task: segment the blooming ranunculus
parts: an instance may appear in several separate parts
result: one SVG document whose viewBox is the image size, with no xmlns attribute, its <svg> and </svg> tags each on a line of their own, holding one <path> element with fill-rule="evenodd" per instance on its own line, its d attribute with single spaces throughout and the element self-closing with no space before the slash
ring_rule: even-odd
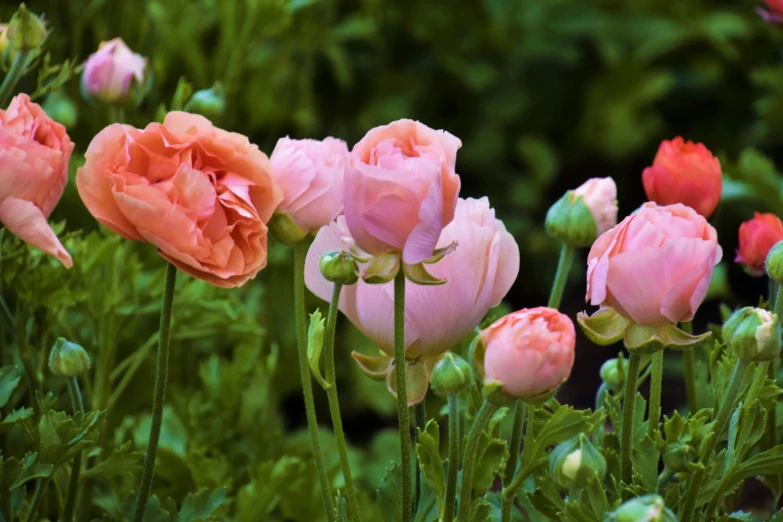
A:
<svg viewBox="0 0 783 522">
<path fill-rule="evenodd" d="M 584 201 L 596 223 L 597 235 L 601 234 L 608 230 L 617 224 L 617 215 L 618 211 L 617 198 L 617 188 L 614 180 L 610 177 L 604 178 L 592 178 L 588 180 L 573 191 L 576 196 L 582 196 Z"/>
<path fill-rule="evenodd" d="M 480 338 L 485 350 L 483 371 L 485 382 L 500 382 L 506 394 L 523 399 L 533 399 L 551 392 L 569 377 L 574 360 L 575 330 L 573 323 L 567 316 L 547 306 L 529 309 L 523 309 L 502 317 L 480 333 Z"/>
<path fill-rule="evenodd" d="M 783 16 L 783 0 L 764 0 L 767 6 L 774 14 L 779 16 Z"/>
<path fill-rule="evenodd" d="M 680 136 L 670 141 L 663 141 L 656 155 L 652 166 L 645 169 L 642 175 L 642 180 L 648 199 L 662 205 L 681 203 L 694 209 L 704 217 L 709 218 L 717 207 L 720 200 L 722 187 L 722 175 L 720 163 L 702 143 L 685 142 Z"/>
<path fill-rule="evenodd" d="M 170 112 L 162 124 L 152 122 L 143 130 L 120 124 L 109 125 L 94 138 L 86 153 L 86 163 L 77 173 L 77 188 L 84 203 L 96 219 L 114 232 L 128 239 L 151 242 L 160 250 L 162 256 L 185 272 L 221 287 L 241 286 L 267 265 L 267 224 L 283 194 L 272 178 L 268 158 L 244 136 L 216 128 L 204 117 L 182 112 Z"/>
<path fill-rule="evenodd" d="M 314 233 L 319 229 L 333 221 L 343 210 L 343 196 L 344 176 L 349 154 L 346 143 L 341 140 L 329 137 L 322 141 L 306 139 L 298 140 L 283 138 L 279 140 L 270 158 L 272 175 L 282 190 L 285 197 L 277 210 L 288 215 L 305 234 Z"/>
<path fill-rule="evenodd" d="M 460 178 L 455 172 L 456 153 L 461 144 L 460 140 L 447 132 L 434 130 L 419 122 L 410 120 L 399 120 L 387 125 L 372 129 L 353 148 L 349 167 L 346 171 L 344 203 L 346 223 L 359 248 L 372 255 L 401 250 L 403 261 L 408 264 L 416 264 L 431 257 L 442 230 L 453 218 L 460 185 Z"/>
<path fill-rule="evenodd" d="M 587 274 L 587 298 L 594 305 L 608 306 L 642 326 L 658 326 L 690 320 L 705 297 L 714 267 L 721 259 L 721 249 L 717 241 L 717 233 L 704 217 L 691 208 L 681 204 L 662 206 L 649 202 L 597 239 L 589 252 Z"/>
<path fill-rule="evenodd" d="M 435 277 L 448 280 L 444 285 L 425 286 L 406 281 L 406 320 L 405 335 L 406 355 L 409 359 L 437 356 L 450 349 L 479 323 L 490 308 L 499 304 L 518 275 L 520 258 L 518 246 L 501 221 L 497 219 L 486 197 L 479 200 L 470 199 L 458 201 L 454 220 L 442 232 L 439 244 L 444 247 L 454 241 L 458 243 L 456 250 L 428 268 Z M 393 355 L 393 284 L 368 284 L 361 280 L 357 284 L 343 287 L 339 308 L 351 321 L 387 354 Z M 325 300 L 329 300 L 332 292 L 332 283 L 327 282 L 320 273 L 319 262 L 322 255 L 333 250 L 357 250 L 342 216 L 337 221 L 319 231 L 307 254 L 306 265 L 306 284 L 313 293 Z"/>
<path fill-rule="evenodd" d="M 74 146 L 62 125 L 49 118 L 38 104 L 31 102 L 27 94 L 20 94 L 13 99 L 7 110 L 0 110 L 0 222 L 12 233 L 27 243 L 57 258 L 67 267 L 72 267 L 72 259 L 48 224 L 47 219 L 60 199 L 68 178 L 68 164 Z"/>
<path fill-rule="evenodd" d="M 743 222 L 739 228 L 739 245 L 735 262 L 743 264 L 751 274 L 759 276 L 765 274 L 765 264 L 768 253 L 775 244 L 783 240 L 783 223 L 775 214 L 769 213 L 763 214 L 756 212 L 753 219 Z"/>
<path fill-rule="evenodd" d="M 133 85 L 143 85 L 145 81 L 145 74 L 147 63 L 146 59 L 130 50 L 120 37 L 115 39 L 99 44 L 99 50 L 86 59 L 82 76 L 82 90 L 87 97 L 103 103 L 114 104 L 126 104 L 133 98 Z"/>
</svg>

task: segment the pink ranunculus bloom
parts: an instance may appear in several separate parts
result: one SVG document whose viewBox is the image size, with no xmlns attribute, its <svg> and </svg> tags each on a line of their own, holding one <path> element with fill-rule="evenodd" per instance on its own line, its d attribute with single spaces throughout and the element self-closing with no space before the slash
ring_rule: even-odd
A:
<svg viewBox="0 0 783 522">
<path fill-rule="evenodd" d="M 404 263 L 415 264 L 431 258 L 442 229 L 452 221 L 460 188 L 460 178 L 455 172 L 456 154 L 462 141 L 444 130 L 436 131 L 419 122 L 410 120 L 399 120 L 390 124 L 372 129 L 353 148 L 349 167 L 346 172 L 344 201 L 346 223 L 357 245 L 371 256 L 401 250 Z"/>
<path fill-rule="evenodd" d="M 121 38 L 115 38 L 109 41 L 101 43 L 97 52 L 89 56 L 84 65 L 82 77 L 82 91 L 90 99 L 109 104 L 126 104 L 133 98 L 133 85 L 143 85 L 145 81 L 147 62 L 145 58 L 131 51 Z"/>
<path fill-rule="evenodd" d="M 597 239 L 589 252 L 587 274 L 587 298 L 593 305 L 608 306 L 640 325 L 657 326 L 691 320 L 705 297 L 714 267 L 721 259 L 722 251 L 718 243 L 716 230 L 695 210 L 682 204 L 662 206 L 649 202 Z"/>
<path fill-rule="evenodd" d="M 450 349 L 477 326 L 490 308 L 499 304 L 515 280 L 519 270 L 520 255 L 518 246 L 501 221 L 496 218 L 487 198 L 458 200 L 455 218 L 442 232 L 438 245 L 445 246 L 456 240 L 457 249 L 427 268 L 435 277 L 448 280 L 445 284 L 438 286 L 423 286 L 406 281 L 406 316 L 405 337 L 406 355 L 409 359 L 437 356 Z M 366 283 L 360 279 L 357 284 L 343 287 L 339 308 L 355 325 L 387 354 L 393 355 L 393 283 L 379 285 Z M 306 284 L 313 293 L 325 300 L 330 300 L 333 284 L 324 279 L 319 270 L 319 261 L 322 255 L 333 250 L 357 250 L 347 228 L 345 218 L 341 216 L 335 222 L 320 230 L 308 252 L 306 262 Z"/>
<path fill-rule="evenodd" d="M 80 196 L 94 217 L 112 231 L 128 239 L 150 242 L 158 248 L 162 256 L 186 273 L 220 287 L 240 287 L 267 265 L 267 223 L 282 198 L 282 192 L 272 178 L 268 158 L 244 136 L 216 128 L 204 117 L 182 112 L 169 112 L 162 124 L 152 123 L 142 130 L 128 125 L 113 124 L 101 131 L 87 148 L 85 165 L 78 170 L 76 182 Z"/>
<path fill-rule="evenodd" d="M 12 233 L 27 243 L 57 258 L 67 267 L 72 267 L 72 259 L 48 224 L 47 219 L 60 199 L 68 179 L 68 165 L 74 146 L 62 125 L 49 118 L 38 104 L 31 102 L 28 95 L 20 94 L 12 100 L 7 110 L 0 110 L 0 222 Z"/>
<path fill-rule="evenodd" d="M 279 139 L 270 159 L 273 178 L 282 189 L 284 197 L 278 209 L 286 214 L 306 233 L 314 233 L 334 220 L 343 210 L 343 197 L 344 177 L 349 153 L 345 141 L 329 137 L 322 141 L 309 139 L 299 140 L 285 138 Z"/>
<path fill-rule="evenodd" d="M 596 223 L 597 231 L 598 236 L 613 227 L 617 224 L 618 205 L 617 204 L 617 189 L 614 180 L 610 177 L 604 178 L 591 178 L 574 190 L 574 194 L 578 196 L 582 196 Z"/>
<path fill-rule="evenodd" d="M 485 350 L 484 359 L 484 382 L 500 382 L 508 395 L 524 399 L 532 399 L 554 390 L 569 377 L 574 360 L 575 330 L 573 323 L 568 317 L 554 309 L 546 307 L 539 307 L 530 309 L 523 309 L 502 317 L 480 333 L 480 338 Z"/>
</svg>

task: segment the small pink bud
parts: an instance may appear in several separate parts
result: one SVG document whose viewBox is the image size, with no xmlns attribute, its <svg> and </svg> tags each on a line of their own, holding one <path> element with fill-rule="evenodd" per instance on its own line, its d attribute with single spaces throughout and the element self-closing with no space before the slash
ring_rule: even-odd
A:
<svg viewBox="0 0 783 522">
<path fill-rule="evenodd" d="M 120 37 L 106 42 L 101 43 L 97 52 L 93 54 L 86 60 L 82 77 L 82 88 L 83 94 L 86 98 L 109 104 L 126 104 L 137 98 L 138 89 L 143 88 L 145 83 L 147 62 L 145 58 L 131 51 Z"/>
<path fill-rule="evenodd" d="M 582 196 L 596 223 L 597 235 L 600 235 L 613 227 L 617 224 L 618 205 L 617 204 L 617 188 L 614 180 L 610 177 L 604 178 L 591 178 L 573 191 L 575 196 Z"/>
</svg>

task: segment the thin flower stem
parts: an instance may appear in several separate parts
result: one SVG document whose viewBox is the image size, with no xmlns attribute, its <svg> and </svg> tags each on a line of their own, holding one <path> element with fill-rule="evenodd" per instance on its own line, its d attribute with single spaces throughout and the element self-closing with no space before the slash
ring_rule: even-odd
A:
<svg viewBox="0 0 783 522">
<path fill-rule="evenodd" d="M 13 93 L 14 88 L 23 74 L 30 50 L 26 49 L 22 49 L 17 52 L 10 69 L 0 86 L 0 108 L 5 108 L 9 101 Z"/>
<path fill-rule="evenodd" d="M 521 446 L 522 436 L 526 410 L 525 403 L 520 400 L 516 400 L 515 409 L 511 440 L 509 449 L 510 453 L 509 459 L 506 466 L 503 479 L 503 483 L 506 487 L 512 481 L 516 470 Z M 502 496 L 501 522 L 509 522 L 511 519 L 511 515 L 513 504 L 513 497 L 507 498 Z"/>
<path fill-rule="evenodd" d="M 167 269 L 163 301 L 160 319 L 160 332 L 156 363 L 156 371 L 153 398 L 152 417 L 148 445 L 143 468 L 141 481 L 134 516 L 134 522 L 142 522 L 148 498 L 151 492 L 156 458 L 162 422 L 168 376 L 170 339 L 170 328 L 177 269 L 173 264 L 168 264 Z"/>
<path fill-rule="evenodd" d="M 399 429 L 401 448 L 402 502 L 402 522 L 410 522 L 413 514 L 413 503 L 411 479 L 411 441 L 409 411 L 407 395 L 405 345 L 404 337 L 405 319 L 405 273 L 400 269 L 394 280 L 394 351 Z"/>
<path fill-rule="evenodd" d="M 348 512 L 349 520 L 356 522 L 360 520 L 359 506 L 353 481 L 345 436 L 342 424 L 337 388 L 335 367 L 334 346 L 336 323 L 339 312 L 339 302 L 342 285 L 335 283 L 327 318 L 323 349 L 325 360 L 325 377 L 330 386 L 326 391 L 328 399 L 330 412 L 343 473 L 348 503 Z"/>
<path fill-rule="evenodd" d="M 771 407 L 768 412 L 764 438 L 766 448 L 770 449 L 774 447 L 778 444 L 777 421 L 777 411 L 775 407 Z M 781 328 L 781 314 L 783 314 L 783 292 L 778 284 L 775 294 L 774 314 L 778 317 L 778 323 L 777 332 L 779 339 L 783 332 Z M 768 377 L 773 383 L 777 384 L 777 372 L 780 362 L 780 358 L 776 357 L 770 363 L 767 369 Z M 783 475 L 774 475 L 772 482 L 776 486 L 776 491 L 783 489 Z"/>
<path fill-rule="evenodd" d="M 695 413 L 698 409 L 699 402 L 697 385 L 696 380 L 696 361 L 695 352 L 696 346 L 686 346 L 682 348 L 683 355 L 684 375 L 688 408 L 691 413 Z M 680 324 L 682 330 L 691 335 L 693 330 L 691 320 Z"/>
<path fill-rule="evenodd" d="M 454 513 L 456 506 L 456 499 L 457 479 L 459 467 L 460 443 L 460 431 L 459 426 L 460 420 L 459 393 L 448 395 L 448 404 L 449 418 L 448 422 L 449 432 L 448 467 L 445 499 L 444 514 L 443 520 L 448 521 L 454 521 Z"/>
<path fill-rule="evenodd" d="M 736 362 L 728 384 L 723 395 L 723 400 L 720 405 L 715 422 L 712 437 L 708 439 L 707 443 L 699 458 L 703 461 L 710 459 L 718 442 L 725 432 L 741 390 L 743 381 L 749 362 L 738 358 Z M 693 472 L 689 480 L 685 499 L 678 514 L 680 522 L 690 522 L 694 519 L 697 498 L 703 482 L 706 470 L 702 469 Z"/>
<path fill-rule="evenodd" d="M 32 522 L 37 520 L 36 515 L 39 510 L 42 501 L 44 497 L 49 484 L 51 480 L 51 476 L 49 476 L 38 480 L 34 489 L 33 495 L 30 501 L 30 509 L 26 518 L 26 522 Z"/>
<path fill-rule="evenodd" d="M 418 443 L 418 429 L 425 431 L 427 423 L 426 402 L 423 398 L 414 408 L 414 448 Z M 415 470 L 415 484 L 413 513 L 417 512 L 422 493 L 422 475 L 418 463 L 417 452 L 413 451 L 413 458 L 417 460 L 414 466 Z"/>
<path fill-rule="evenodd" d="M 503 503 L 512 503 L 515 494 L 517 490 L 524 482 L 536 467 L 537 463 L 530 461 L 525 466 L 523 458 L 523 465 L 515 475 L 511 483 L 504 487 L 502 491 Z M 534 429 L 536 409 L 531 405 L 527 413 L 526 430 L 524 437 L 524 452 L 532 451 L 533 456 L 538 453 L 535 447 L 535 436 Z"/>
<path fill-rule="evenodd" d="M 335 509 L 326 468 L 323 451 L 321 447 L 315 408 L 312 384 L 312 380 L 307 357 L 307 322 L 305 304 L 304 275 L 307 250 L 307 243 L 303 241 L 294 245 L 294 292 L 296 327 L 297 347 L 300 376 L 304 399 L 307 423 L 310 435 L 316 469 L 319 479 L 323 504 L 328 522 L 333 522 L 335 518 Z"/>
<path fill-rule="evenodd" d="M 604 407 L 605 403 L 608 386 L 606 382 L 602 382 L 596 395 L 595 412 Z M 593 442 L 598 448 L 603 448 L 605 433 L 605 423 L 602 423 L 595 432 L 593 436 Z"/>
<path fill-rule="evenodd" d="M 72 522 L 74 518 L 75 509 L 79 493 L 79 482 L 82 465 L 82 453 L 80 452 L 74 457 L 72 465 L 66 503 L 63 518 L 65 522 Z M 71 400 L 74 413 L 84 413 L 84 405 L 82 396 L 77 377 L 71 377 L 67 379 L 68 389 Z"/>
<path fill-rule="evenodd" d="M 661 399 L 663 368 L 664 351 L 660 350 L 652 355 L 652 366 L 650 386 L 650 395 L 649 399 L 650 403 L 649 409 L 648 434 L 653 442 L 655 439 L 655 433 L 660 429 Z"/>
<path fill-rule="evenodd" d="M 472 515 L 472 488 L 473 476 L 475 467 L 476 455 L 481 434 L 497 409 L 497 407 L 485 399 L 476 416 L 467 440 L 465 449 L 459 500 L 459 522 L 470 522 Z"/>
<path fill-rule="evenodd" d="M 572 264 L 575 252 L 575 248 L 564 242 L 562 246 L 554 282 L 552 286 L 548 303 L 548 307 L 557 309 L 560 305 L 570 269 Z"/>
<path fill-rule="evenodd" d="M 623 409 L 623 417 L 621 429 L 621 461 L 622 481 L 628 485 L 632 484 L 633 470 L 632 452 L 633 444 L 633 435 L 634 413 L 636 400 L 637 385 L 641 355 L 637 352 L 631 352 L 629 357 L 628 372 L 626 379 Z"/>
</svg>

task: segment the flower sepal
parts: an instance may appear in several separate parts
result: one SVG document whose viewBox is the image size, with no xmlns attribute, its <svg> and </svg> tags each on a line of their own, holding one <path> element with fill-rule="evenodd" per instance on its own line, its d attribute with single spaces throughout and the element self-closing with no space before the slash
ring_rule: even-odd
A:
<svg viewBox="0 0 783 522">
<path fill-rule="evenodd" d="M 287 245 L 292 245 L 298 243 L 306 238 L 307 234 L 304 230 L 299 227 L 289 215 L 276 209 L 268 224 L 268 227 L 271 233 L 278 242 Z"/>
<path fill-rule="evenodd" d="M 393 364 L 393 358 L 384 354 L 384 355 L 374 357 L 363 354 L 356 351 L 352 351 L 351 355 L 363 373 L 374 380 L 381 381 L 385 380 Z"/>
<path fill-rule="evenodd" d="M 406 369 L 406 377 L 407 399 L 408 405 L 412 407 L 421 402 L 424 398 L 428 390 L 430 376 L 436 363 L 440 360 L 441 356 L 428 358 L 421 358 L 414 360 L 407 360 Z M 390 393 L 396 398 L 397 394 L 396 375 L 396 369 L 393 359 L 386 377 L 387 387 Z"/>
<path fill-rule="evenodd" d="M 400 252 L 394 252 L 374 256 L 370 259 L 362 274 L 362 279 L 369 284 L 384 284 L 393 280 L 399 271 L 402 265 Z"/>
<path fill-rule="evenodd" d="M 448 281 L 445 279 L 439 279 L 428 272 L 423 262 L 422 263 L 412 264 L 403 264 L 403 269 L 407 279 L 416 284 L 427 286 L 435 286 L 444 284 Z"/>
<path fill-rule="evenodd" d="M 692 335 L 685 332 L 674 325 L 670 324 L 659 326 L 643 326 L 631 322 L 625 330 L 623 338 L 625 347 L 632 352 L 638 352 L 650 354 L 655 353 L 668 347 L 675 348 L 681 348 L 694 345 L 711 336 L 711 331 L 700 335 Z"/>
<path fill-rule="evenodd" d="M 622 316 L 611 307 L 603 307 L 590 316 L 583 312 L 577 313 L 577 321 L 585 334 L 591 341 L 601 346 L 607 346 L 616 343 L 622 339 L 625 331 L 631 322 Z"/>
<path fill-rule="evenodd" d="M 434 250 L 432 257 L 422 262 L 425 264 L 432 264 L 436 263 L 451 252 L 455 251 L 458 245 L 457 241 L 453 241 L 445 247 L 439 248 Z"/>
</svg>

